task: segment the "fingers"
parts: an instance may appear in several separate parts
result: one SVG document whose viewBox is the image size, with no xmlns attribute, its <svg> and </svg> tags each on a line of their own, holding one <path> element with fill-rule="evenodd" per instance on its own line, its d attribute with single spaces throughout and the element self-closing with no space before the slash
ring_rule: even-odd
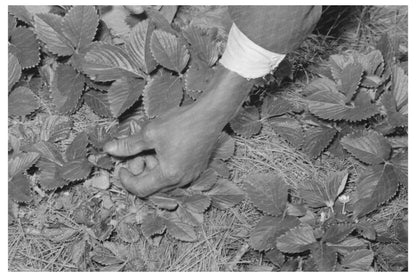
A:
<svg viewBox="0 0 416 277">
<path fill-rule="evenodd" d="M 157 159 L 152 155 L 147 155 L 149 156 L 140 156 L 130 160 L 127 163 L 127 167 L 130 172 L 134 175 L 137 175 L 142 174 L 146 167 L 147 170 L 151 170 L 156 167 L 158 163 Z"/>
<path fill-rule="evenodd" d="M 112 155 L 117 156 L 130 156 L 135 155 L 145 150 L 151 149 L 150 143 L 145 139 L 142 134 L 137 134 L 139 135 L 134 135 L 127 138 L 115 140 L 109 142 L 104 145 L 104 151 Z"/>
<path fill-rule="evenodd" d="M 137 157 L 133 159 L 132 159 L 127 162 L 127 167 L 130 172 L 134 175 L 138 175 L 142 173 L 144 171 L 145 165 L 145 161 L 143 157 Z"/>
<path fill-rule="evenodd" d="M 120 176 L 121 182 L 127 190 L 133 194 L 137 195 L 138 197 L 143 198 L 148 196 L 170 185 L 163 177 L 160 170 L 160 166 L 156 166 L 156 167 L 139 175 L 133 175 L 130 171 L 125 168 L 120 168 Z"/>
</svg>

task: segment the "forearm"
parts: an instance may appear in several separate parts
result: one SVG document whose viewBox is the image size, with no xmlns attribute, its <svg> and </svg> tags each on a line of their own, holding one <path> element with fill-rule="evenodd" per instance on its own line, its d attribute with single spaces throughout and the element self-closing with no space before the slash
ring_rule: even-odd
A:
<svg viewBox="0 0 416 277">
<path fill-rule="evenodd" d="M 249 81 L 267 74 L 277 67 L 286 54 L 296 48 L 311 30 L 320 17 L 320 7 L 304 6 L 275 6 L 267 7 L 263 6 L 255 7 L 246 6 L 242 7 L 235 6 L 229 9 L 234 24 L 230 31 L 226 49 L 219 63 L 218 68 L 210 86 L 194 107 L 198 113 L 211 120 L 210 125 L 215 124 L 216 127 L 223 128 L 236 114 L 252 88 L 253 81 Z"/>
<path fill-rule="evenodd" d="M 253 80 L 247 80 L 236 73 L 229 70 L 220 65 L 219 66 L 212 80 L 211 86 L 197 102 L 194 108 L 203 113 L 206 117 L 211 119 L 211 122 L 221 126 L 221 129 L 235 116 L 244 101 L 247 97 L 253 85 Z"/>
</svg>

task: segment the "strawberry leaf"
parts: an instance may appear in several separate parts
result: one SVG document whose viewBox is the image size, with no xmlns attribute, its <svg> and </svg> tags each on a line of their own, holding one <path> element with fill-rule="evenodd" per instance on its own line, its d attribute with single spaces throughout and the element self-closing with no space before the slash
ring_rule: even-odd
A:
<svg viewBox="0 0 416 277">
<path fill-rule="evenodd" d="M 313 260 L 317 267 L 319 271 L 327 272 L 332 271 L 334 271 L 337 263 L 337 255 L 336 250 L 334 247 L 328 246 L 325 244 L 319 243 L 315 243 L 311 249 L 311 253 Z"/>
<path fill-rule="evenodd" d="M 46 159 L 47 160 L 57 164 L 61 166 L 64 162 L 62 156 L 60 152 L 54 143 L 43 141 L 41 141 L 34 144 L 29 148 L 29 151 L 34 152 L 36 152 L 40 154 L 42 158 L 42 160 Z"/>
<path fill-rule="evenodd" d="M 353 122 L 367 119 L 378 113 L 377 107 L 371 103 L 371 99 L 367 92 L 359 92 L 356 97 L 352 105 L 346 105 L 347 99 L 344 95 L 337 90 L 334 82 L 328 79 L 321 78 L 314 81 L 305 90 L 313 92 L 307 99 L 310 112 L 315 115 L 321 118 L 331 120 L 345 120 Z"/>
<path fill-rule="evenodd" d="M 242 108 L 239 113 L 231 120 L 230 124 L 233 131 L 242 136 L 248 138 L 254 135 L 259 133 L 262 126 L 259 113 L 256 107 L 250 107 Z"/>
<path fill-rule="evenodd" d="M 66 36 L 71 42 L 73 48 L 78 52 L 83 51 L 86 46 L 91 43 L 95 35 L 98 25 L 99 19 L 96 11 L 93 6 L 73 6 L 65 16 L 64 20 L 64 24 L 62 25 L 63 31 Z"/>
<path fill-rule="evenodd" d="M 145 217 L 141 226 L 141 229 L 145 237 L 149 239 L 153 236 L 155 235 L 162 234 L 166 229 L 166 220 L 163 218 L 159 216 L 153 215 L 149 215 Z"/>
<path fill-rule="evenodd" d="M 198 99 L 201 93 L 207 89 L 210 82 L 215 72 L 213 68 L 210 68 L 208 64 L 197 57 L 192 58 L 189 68 L 185 75 L 185 87 L 188 95 L 193 99 Z"/>
<path fill-rule="evenodd" d="M 381 74 L 384 70 L 384 61 L 382 53 L 378 50 L 374 50 L 369 53 L 365 55 L 359 55 L 357 61 L 361 64 L 366 75 L 372 75 L 381 76 Z"/>
<path fill-rule="evenodd" d="M 304 136 L 303 147 L 303 151 L 307 154 L 312 158 L 315 159 L 320 156 L 323 151 L 328 147 L 337 133 L 337 129 L 326 127 L 322 125 L 318 127 L 314 127 L 310 129 L 305 131 Z"/>
<path fill-rule="evenodd" d="M 200 226 L 203 222 L 203 213 L 198 213 L 185 208 L 183 206 L 179 206 L 175 211 L 174 213 L 180 222 L 187 224 L 191 226 L 196 227 Z"/>
<path fill-rule="evenodd" d="M 8 183 L 8 191 L 9 197 L 17 202 L 27 202 L 31 201 L 32 197 L 30 187 L 30 182 L 28 178 L 25 175 L 21 174 L 16 174 Z"/>
<path fill-rule="evenodd" d="M 284 233 L 300 224 L 300 222 L 297 218 L 292 216 L 288 216 L 281 220 L 278 218 L 270 216 L 264 216 L 258 223 L 255 227 L 250 236 L 249 245 L 254 249 L 258 251 L 267 251 L 276 247 L 275 242 L 276 238 L 284 234 Z"/>
<path fill-rule="evenodd" d="M 201 194 L 193 194 L 195 195 L 187 196 L 181 199 L 181 206 L 191 212 L 196 213 L 202 213 L 207 210 L 211 203 L 209 197 L 206 196 Z"/>
<path fill-rule="evenodd" d="M 108 92 L 108 100 L 110 104 L 110 109 L 114 117 L 118 117 L 122 114 L 136 102 L 141 95 L 143 91 L 144 85 L 145 84 L 144 80 L 131 78 L 122 78 L 115 81 L 111 86 Z"/>
<path fill-rule="evenodd" d="M 127 49 L 135 65 L 143 71 L 148 74 L 153 71 L 156 67 L 156 62 L 151 53 L 150 48 L 150 40 L 154 27 L 148 20 L 144 20 L 135 25 L 130 34 L 129 40 L 127 44 Z"/>
<path fill-rule="evenodd" d="M 212 159 L 209 164 L 209 168 L 214 170 L 216 174 L 222 177 L 223 178 L 229 178 L 230 174 L 230 172 L 225 162 L 221 160 L 216 159 Z"/>
<path fill-rule="evenodd" d="M 275 174 L 257 174 L 249 177 L 248 181 L 245 185 L 244 188 L 253 204 L 259 209 L 268 215 L 277 216 L 281 215 L 285 211 L 288 195 L 288 187 L 285 181 L 282 176 Z"/>
<path fill-rule="evenodd" d="M 222 132 L 215 145 L 214 150 L 211 155 L 212 159 L 219 159 L 225 161 L 229 159 L 234 155 L 235 149 L 235 143 L 233 139 L 227 133 L 223 132 Z"/>
<path fill-rule="evenodd" d="M 408 110 L 408 77 L 409 76 L 405 75 L 404 70 L 400 67 L 396 65 L 396 66 L 393 67 L 392 72 L 392 89 L 393 95 L 396 101 L 397 109 L 397 111 L 401 112 L 403 114 L 407 114 Z"/>
<path fill-rule="evenodd" d="M 29 88 L 21 86 L 17 88 L 12 91 L 8 98 L 8 110 L 9 116 L 14 115 L 21 116 L 25 116 L 33 112 L 40 107 L 37 99 L 33 93 Z"/>
<path fill-rule="evenodd" d="M 112 114 L 110 108 L 110 104 L 108 98 L 108 94 L 102 93 L 96 90 L 92 89 L 90 89 L 83 95 L 83 99 L 84 99 L 86 104 L 91 108 L 93 112 L 101 117 L 112 117 Z"/>
<path fill-rule="evenodd" d="M 345 67 L 354 62 L 354 57 L 351 55 L 331 55 L 329 59 L 329 64 L 333 78 L 336 81 L 341 80 L 341 76 L 343 71 Z"/>
<path fill-rule="evenodd" d="M 373 165 L 379 164 L 384 162 L 388 160 L 390 156 L 391 150 L 391 146 L 388 140 L 378 133 L 373 131 L 361 131 L 363 132 L 358 132 L 345 136 L 341 139 L 341 143 L 343 147 L 355 157 L 361 161 L 368 164 Z"/>
<path fill-rule="evenodd" d="M 229 181 L 224 179 L 220 179 L 212 189 L 205 194 L 211 198 L 212 204 L 215 207 L 222 210 L 230 208 L 234 206 L 243 200 L 244 200 L 244 192 L 237 186 L 233 183 Z"/>
<path fill-rule="evenodd" d="M 75 237 L 79 232 L 77 229 L 70 228 L 64 227 L 60 227 L 62 228 L 46 228 L 42 230 L 42 234 L 50 240 L 54 242 L 65 242 L 69 241 Z"/>
<path fill-rule="evenodd" d="M 154 57 L 159 64 L 166 68 L 176 72 L 181 73 L 186 66 L 189 60 L 190 55 L 186 47 L 177 37 L 172 34 L 165 32 L 161 30 L 155 30 L 152 35 L 151 40 L 151 51 Z"/>
<path fill-rule="evenodd" d="M 110 140 L 112 138 L 110 134 L 106 129 L 105 126 L 96 125 L 91 132 L 88 133 L 90 143 L 96 148 L 100 150 L 101 149 L 103 148 L 104 144 Z"/>
<path fill-rule="evenodd" d="M 357 191 L 358 201 L 354 205 L 354 215 L 357 217 L 361 217 L 373 211 L 380 205 L 387 201 L 394 196 L 398 188 L 399 181 L 392 165 L 388 164 L 378 165 L 369 168 L 364 174 L 360 175 L 359 179 L 357 182 Z"/>
<path fill-rule="evenodd" d="M 291 229 L 284 234 L 280 236 L 276 239 L 276 248 L 281 251 L 287 253 L 298 253 L 303 252 L 311 248 L 311 247 L 316 241 L 314 236 L 312 227 L 305 224 L 301 224 L 296 227 Z"/>
<path fill-rule="evenodd" d="M 46 190 L 53 190 L 64 186 L 68 184 L 68 182 L 64 180 L 61 176 L 61 166 L 55 163 L 48 160 L 41 159 L 38 164 L 38 166 L 41 170 L 39 177 L 40 183 L 42 188 Z"/>
<path fill-rule="evenodd" d="M 14 176 L 20 173 L 22 173 L 32 166 L 32 165 L 36 163 L 40 156 L 40 154 L 35 152 L 29 152 L 27 153 L 20 153 L 12 157 L 8 162 L 8 172 L 9 178 Z"/>
<path fill-rule="evenodd" d="M 53 103 L 60 114 L 70 114 L 75 112 L 78 107 L 79 101 L 81 97 L 84 86 L 84 76 L 80 73 L 74 70 L 71 66 L 64 64 L 60 64 L 56 70 L 55 77 L 53 81 L 52 92 Z"/>
<path fill-rule="evenodd" d="M 10 38 L 10 36 L 14 29 L 16 28 L 17 24 L 16 18 L 13 15 L 9 14 L 8 15 L 8 38 Z"/>
<path fill-rule="evenodd" d="M 26 5 L 24 6 L 30 15 L 31 14 L 33 16 L 40 13 L 49 13 L 49 12 L 53 13 L 52 11 L 52 7 L 54 6 L 46 5 Z"/>
<path fill-rule="evenodd" d="M 396 39 L 386 32 L 380 39 L 377 44 L 376 47 L 382 54 L 387 65 L 388 66 L 389 66 L 395 62 L 395 58 L 399 45 L 399 41 L 400 40 Z"/>
<path fill-rule="evenodd" d="M 68 56 L 73 54 L 74 52 L 71 41 L 67 38 L 63 32 L 64 21 L 62 17 L 54 14 L 39 14 L 35 15 L 34 20 L 35 32 L 38 38 L 46 44 L 46 48 L 53 53 L 62 56 Z"/>
<path fill-rule="evenodd" d="M 41 128 L 40 135 L 40 139 L 44 141 L 57 142 L 68 138 L 70 132 L 73 126 L 73 122 L 69 117 L 56 115 L 49 115 L 44 121 Z"/>
<path fill-rule="evenodd" d="M 108 91 L 111 85 L 111 83 L 107 82 L 95 82 L 88 78 L 85 78 L 85 81 L 88 88 L 103 92 L 104 92 Z"/>
<path fill-rule="evenodd" d="M 352 252 L 344 256 L 341 263 L 342 268 L 348 271 L 368 271 L 372 263 L 374 258 L 374 254 L 372 250 L 365 249 L 361 249 Z"/>
<path fill-rule="evenodd" d="M 86 132 L 80 132 L 73 140 L 71 143 L 67 148 L 65 154 L 68 161 L 72 161 L 82 159 L 86 157 L 87 151 L 87 146 L 89 142 L 88 140 L 88 136 Z"/>
<path fill-rule="evenodd" d="M 93 252 L 92 250 L 89 254 L 92 260 L 102 265 L 107 266 L 118 265 L 124 262 L 123 260 L 118 257 L 116 257 L 114 253 L 107 249 L 102 247 L 95 247 Z"/>
<path fill-rule="evenodd" d="M 74 264 L 78 267 L 81 265 L 82 261 L 82 260 L 85 256 L 86 248 L 86 240 L 82 238 L 79 240 L 72 244 L 71 251 L 71 259 Z"/>
<path fill-rule="evenodd" d="M 333 243 L 334 244 L 339 243 L 342 241 L 356 229 L 356 227 L 354 224 L 344 223 L 345 224 L 341 223 L 339 224 L 335 224 L 330 226 L 326 231 L 323 237 L 322 236 L 322 241 L 325 242 Z"/>
<path fill-rule="evenodd" d="M 123 38 L 126 38 L 129 32 L 130 32 L 130 28 L 125 21 L 127 16 L 129 15 L 129 11 L 123 6 L 119 6 L 115 5 L 108 8 L 108 10 L 104 11 L 101 12 L 101 19 L 111 31 L 111 33 L 115 36 Z"/>
<path fill-rule="evenodd" d="M 16 55 L 23 70 L 24 69 L 31 68 L 37 65 L 40 61 L 39 46 L 33 31 L 27 28 L 21 27 L 17 27 L 19 28 L 14 29 L 11 35 L 10 42 L 12 44 L 16 47 L 17 51 Z"/>
<path fill-rule="evenodd" d="M 13 15 L 18 19 L 28 24 L 31 24 L 33 19 L 31 13 L 27 10 L 25 6 L 20 6 L 22 5 L 17 6 L 13 5 L 9 5 L 8 8 L 8 12 Z"/>
<path fill-rule="evenodd" d="M 373 225 L 369 222 L 364 221 L 356 224 L 356 229 L 359 234 L 365 238 L 369 240 L 375 240 L 376 238 L 376 231 Z"/>
<path fill-rule="evenodd" d="M 282 97 L 278 96 L 277 97 L 271 96 L 266 96 L 263 101 L 262 107 L 261 108 L 261 112 L 262 118 L 268 118 L 276 116 L 279 116 L 292 111 L 294 108 L 292 104 L 286 99 Z"/>
<path fill-rule="evenodd" d="M 206 170 L 194 181 L 189 189 L 192 190 L 196 191 L 200 191 L 200 192 L 209 190 L 213 187 L 217 180 L 218 176 L 213 169 L 210 168 Z"/>
<path fill-rule="evenodd" d="M 22 71 L 22 69 L 16 56 L 11 53 L 9 53 L 8 56 L 8 90 L 10 91 L 15 83 L 20 79 Z"/>
<path fill-rule="evenodd" d="M 128 221 L 124 220 L 117 225 L 116 230 L 118 235 L 124 242 L 129 243 L 135 243 L 139 240 L 141 236 L 140 232 L 140 228 L 138 224 L 134 223 L 126 222 Z"/>
<path fill-rule="evenodd" d="M 406 185 L 408 184 L 408 153 L 406 152 L 402 152 L 392 157 L 390 161 L 398 178 L 400 183 Z"/>
<path fill-rule="evenodd" d="M 357 90 L 361 80 L 363 73 L 363 69 L 362 65 L 356 62 L 347 65 L 343 70 L 340 77 L 341 77 L 341 84 L 340 89 L 343 94 L 344 92 L 345 98 L 345 103 L 349 102 L 354 96 Z"/>
<path fill-rule="evenodd" d="M 153 195 L 149 197 L 149 200 L 160 209 L 171 210 L 175 210 L 178 206 L 178 201 L 166 195 L 160 194 L 156 195 Z"/>
<path fill-rule="evenodd" d="M 353 237 L 348 237 L 343 241 L 337 244 L 327 243 L 325 244 L 336 248 L 336 251 L 342 255 L 345 255 L 355 250 L 367 248 L 368 246 L 368 241 L 361 239 L 360 239 Z"/>
<path fill-rule="evenodd" d="M 160 10 L 160 12 L 165 18 L 169 24 L 172 23 L 173 20 L 177 11 L 178 7 L 179 6 L 171 5 L 163 5 Z"/>
<path fill-rule="evenodd" d="M 362 78 L 360 85 L 361 86 L 367 88 L 378 88 L 385 80 L 381 78 L 376 75 L 364 75 Z"/>
<path fill-rule="evenodd" d="M 314 181 L 316 180 L 309 180 L 299 186 L 298 190 L 300 195 L 306 202 L 309 206 L 315 208 L 319 208 L 325 206 L 329 207 L 333 207 L 335 201 L 344 189 L 348 178 L 348 173 L 344 171 L 332 173 L 327 178 L 325 183 Z"/>
<path fill-rule="evenodd" d="M 218 58 L 219 54 L 219 50 L 215 41 L 215 38 L 207 34 L 202 30 L 192 25 L 190 25 L 183 30 L 183 34 L 185 38 L 191 46 L 192 57 L 197 57 L 208 65 L 208 67 L 212 67 L 216 62 Z"/>
<path fill-rule="evenodd" d="M 82 67 L 84 72 L 94 81 L 110 81 L 119 79 L 125 77 L 143 77 L 143 73 L 139 69 L 135 67 L 133 62 L 124 49 L 113 45 L 101 43 L 96 43 L 85 55 Z"/>
<path fill-rule="evenodd" d="M 387 119 L 387 123 L 394 128 L 398 127 L 407 126 L 408 126 L 407 104 L 403 107 L 405 107 L 404 112 L 400 112 L 394 96 L 392 91 L 385 91 L 381 97 L 381 102 L 385 108 L 386 109 Z"/>
<path fill-rule="evenodd" d="M 77 181 L 86 179 L 90 173 L 92 166 L 87 160 L 74 160 L 66 163 L 62 166 L 61 173 L 62 178 L 68 181 Z"/>
<path fill-rule="evenodd" d="M 183 92 L 182 88 L 183 86 L 182 81 L 178 76 L 174 76 L 167 72 L 163 72 L 153 78 L 146 85 L 144 89 L 144 95 L 143 97 L 144 105 L 147 115 L 151 118 L 159 116 L 165 113 L 169 110 L 173 108 L 178 107 L 183 97 Z"/>
<path fill-rule="evenodd" d="M 192 242 L 197 240 L 197 235 L 192 226 L 181 222 L 176 221 L 166 220 L 166 229 L 169 234 L 176 239 L 182 241 L 188 242 Z"/>
<path fill-rule="evenodd" d="M 268 120 L 271 126 L 275 133 L 287 141 L 288 143 L 297 148 L 299 148 L 302 146 L 304 137 L 303 130 L 299 121 L 296 119 L 288 117 L 276 117 Z"/>
<path fill-rule="evenodd" d="M 162 7 L 159 12 L 159 10 L 152 8 L 145 8 L 145 12 L 149 19 L 150 19 L 151 23 L 155 25 L 157 30 L 158 29 L 167 32 L 171 34 L 178 34 L 178 32 L 172 28 L 171 24 L 161 11 Z"/>
</svg>

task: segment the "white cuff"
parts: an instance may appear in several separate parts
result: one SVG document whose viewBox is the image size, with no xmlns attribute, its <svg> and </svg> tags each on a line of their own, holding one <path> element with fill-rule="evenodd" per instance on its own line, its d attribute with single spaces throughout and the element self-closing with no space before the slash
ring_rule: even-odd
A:
<svg viewBox="0 0 416 277">
<path fill-rule="evenodd" d="M 248 79 L 258 78 L 266 75 L 279 65 L 286 55 L 282 54 L 274 53 L 259 46 L 252 41 L 238 29 L 238 27 L 233 23 L 228 36 L 227 46 L 219 62 L 226 68 Z"/>
</svg>

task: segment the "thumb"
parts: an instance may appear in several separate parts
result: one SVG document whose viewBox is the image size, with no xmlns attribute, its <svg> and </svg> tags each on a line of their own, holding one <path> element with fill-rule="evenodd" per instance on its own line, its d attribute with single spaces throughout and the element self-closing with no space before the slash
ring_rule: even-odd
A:
<svg viewBox="0 0 416 277">
<path fill-rule="evenodd" d="M 151 148 L 150 143 L 144 138 L 142 134 L 137 134 L 139 135 L 134 135 L 127 138 L 119 139 L 108 142 L 104 145 L 103 150 L 108 153 L 115 156 L 130 156 L 135 155 L 143 151 Z"/>
</svg>

